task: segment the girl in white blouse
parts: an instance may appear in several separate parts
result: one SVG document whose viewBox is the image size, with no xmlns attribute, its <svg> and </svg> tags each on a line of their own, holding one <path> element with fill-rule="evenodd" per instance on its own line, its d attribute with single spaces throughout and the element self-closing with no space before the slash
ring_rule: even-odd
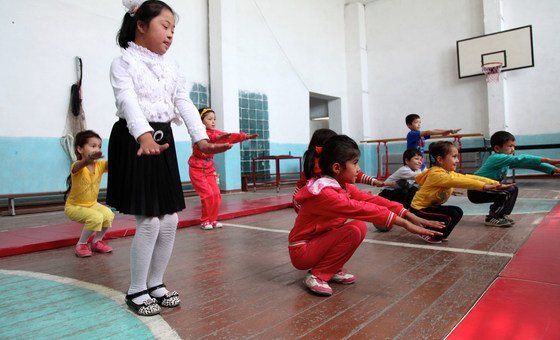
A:
<svg viewBox="0 0 560 340">
<path fill-rule="evenodd" d="M 170 123 L 185 123 L 193 143 L 206 153 L 218 153 L 231 148 L 230 144 L 210 144 L 197 110 L 190 100 L 185 80 L 174 65 L 165 61 L 164 55 L 172 44 L 175 25 L 175 13 L 165 2 L 153 0 L 122 0 L 127 10 L 116 40 L 122 48 L 122 56 L 115 59 L 111 66 L 110 75 L 116 102 L 118 120 L 114 125 L 110 136 L 108 153 L 109 165 L 107 196 L 106 202 L 121 213 L 135 215 L 136 221 L 136 230 L 131 249 L 131 284 L 125 298 L 127 305 L 139 315 L 155 315 L 161 311 L 160 306 L 177 307 L 180 301 L 177 291 L 168 291 L 163 283 L 163 277 L 171 255 L 178 221 L 177 212 L 185 208 L 172 131 Z"/>
</svg>

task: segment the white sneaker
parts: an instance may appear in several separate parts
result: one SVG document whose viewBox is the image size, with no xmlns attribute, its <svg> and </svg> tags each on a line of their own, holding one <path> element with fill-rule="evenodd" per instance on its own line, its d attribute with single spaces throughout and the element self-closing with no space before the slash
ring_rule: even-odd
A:
<svg viewBox="0 0 560 340">
<path fill-rule="evenodd" d="M 212 230 L 213 228 L 212 224 L 207 222 L 206 223 L 202 223 L 200 227 L 201 229 L 206 230 Z"/>
<path fill-rule="evenodd" d="M 223 224 L 219 222 L 215 221 L 213 223 L 212 221 L 212 226 L 215 228 L 222 228 L 223 226 Z"/>
<path fill-rule="evenodd" d="M 309 273 L 306 277 L 304 281 L 304 284 L 313 292 L 319 295 L 327 296 L 331 296 L 333 293 L 332 289 L 328 284 L 327 282 Z"/>
<path fill-rule="evenodd" d="M 342 270 L 340 270 L 331 278 L 329 282 L 332 282 L 342 284 L 352 284 L 356 281 L 356 277 L 352 274 L 346 273 Z"/>
</svg>

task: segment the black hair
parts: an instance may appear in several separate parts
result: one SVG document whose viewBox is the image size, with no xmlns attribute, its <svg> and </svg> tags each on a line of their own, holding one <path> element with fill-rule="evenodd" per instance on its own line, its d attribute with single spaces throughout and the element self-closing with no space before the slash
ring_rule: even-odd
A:
<svg viewBox="0 0 560 340">
<path fill-rule="evenodd" d="M 409 125 L 413 123 L 415 119 L 420 119 L 420 116 L 417 114 L 408 114 L 405 119 L 406 125 Z"/>
<path fill-rule="evenodd" d="M 128 47 L 128 43 L 135 40 L 136 30 L 138 21 L 142 22 L 149 26 L 151 20 L 161 14 L 162 10 L 167 9 L 175 16 L 176 15 L 170 6 L 162 1 L 156 0 L 148 0 L 141 4 L 134 14 L 126 13 L 123 18 L 122 24 L 117 34 L 117 41 L 119 46 L 126 49 Z"/>
<path fill-rule="evenodd" d="M 101 137 L 95 132 L 91 130 L 83 130 L 85 131 L 78 132 L 74 138 L 74 151 L 78 160 L 81 160 L 81 156 L 78 151 L 78 147 L 84 147 L 88 142 L 90 138 L 96 138 L 101 140 Z M 64 194 L 64 201 L 66 201 L 68 195 L 71 189 L 71 174 L 66 178 L 67 189 Z"/>
<path fill-rule="evenodd" d="M 315 131 L 312 136 L 310 141 L 308 147 L 303 156 L 303 165 L 304 175 L 306 179 L 311 179 L 314 175 L 315 159 L 319 157 L 319 155 L 314 147 L 323 147 L 326 141 L 330 138 L 338 134 L 334 131 L 326 128 L 322 128 Z"/>
<path fill-rule="evenodd" d="M 338 163 L 343 167 L 345 166 L 346 162 L 360 156 L 360 151 L 356 141 L 345 135 L 337 135 L 328 139 L 325 143 L 319 159 L 319 164 L 323 174 L 334 177 L 332 170 L 333 164 Z"/>
<path fill-rule="evenodd" d="M 429 144 L 430 166 L 431 166 L 437 163 L 437 157 L 445 157 L 450 151 L 453 147 L 457 148 L 456 147 L 452 142 L 448 141 L 439 141 Z"/>
<path fill-rule="evenodd" d="M 198 110 L 198 111 L 202 121 L 203 120 L 207 114 L 211 112 L 215 113 L 215 111 L 210 107 L 203 107 Z"/>
<path fill-rule="evenodd" d="M 408 149 L 404 151 L 403 156 L 403 165 L 406 165 L 406 161 L 411 159 L 416 156 L 422 156 L 422 153 L 417 149 Z"/>
<path fill-rule="evenodd" d="M 491 148 L 494 149 L 495 146 L 499 146 L 499 147 L 503 146 L 506 142 L 511 141 L 515 141 L 515 139 L 514 135 L 506 131 L 498 131 L 493 134 L 490 139 Z"/>
</svg>

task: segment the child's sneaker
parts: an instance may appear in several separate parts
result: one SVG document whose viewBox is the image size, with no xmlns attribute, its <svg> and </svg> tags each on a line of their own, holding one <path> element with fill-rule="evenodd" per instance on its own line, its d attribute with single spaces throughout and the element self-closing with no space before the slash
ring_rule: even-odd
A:
<svg viewBox="0 0 560 340">
<path fill-rule="evenodd" d="M 486 226 L 505 227 L 509 227 L 513 224 L 504 218 L 498 218 L 492 217 L 490 218 L 486 218 L 484 225 L 485 224 Z"/>
<path fill-rule="evenodd" d="M 200 228 L 204 230 L 212 230 L 213 228 L 212 224 L 208 222 L 206 222 L 201 224 Z"/>
<path fill-rule="evenodd" d="M 77 244 L 75 247 L 75 252 L 76 256 L 83 258 L 84 257 L 88 257 L 92 256 L 92 253 L 88 245 L 89 244 Z"/>
<path fill-rule="evenodd" d="M 340 270 L 331 278 L 329 282 L 332 282 L 342 284 L 352 284 L 356 281 L 356 277 L 352 274 L 346 273 L 342 270 Z"/>
<path fill-rule="evenodd" d="M 319 295 L 327 296 L 331 296 L 333 292 L 331 287 L 329 286 L 327 282 L 309 273 L 306 277 L 304 281 L 304 284 L 313 292 Z"/>
<path fill-rule="evenodd" d="M 108 253 L 112 252 L 113 248 L 109 246 L 102 240 L 92 243 L 92 247 L 91 248 L 93 252 L 102 253 Z"/>
<path fill-rule="evenodd" d="M 442 240 L 439 240 L 431 236 L 425 235 L 418 235 L 421 239 L 428 243 L 434 244 L 438 244 L 442 243 Z"/>
<path fill-rule="evenodd" d="M 510 215 L 503 215 L 503 218 L 511 223 L 512 225 L 515 224 L 515 221 L 508 216 Z"/>
<path fill-rule="evenodd" d="M 222 228 L 223 226 L 223 224 L 217 221 L 216 221 L 212 222 L 213 229 L 214 228 Z"/>
</svg>

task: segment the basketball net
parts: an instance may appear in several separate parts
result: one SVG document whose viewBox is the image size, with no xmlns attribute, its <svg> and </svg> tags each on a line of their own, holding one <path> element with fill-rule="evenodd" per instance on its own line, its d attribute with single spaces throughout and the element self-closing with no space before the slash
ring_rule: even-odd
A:
<svg viewBox="0 0 560 340">
<path fill-rule="evenodd" d="M 499 82 L 500 75 L 503 64 L 500 62 L 489 62 L 482 65 L 482 71 L 485 73 L 486 77 L 486 82 L 489 83 Z"/>
</svg>

